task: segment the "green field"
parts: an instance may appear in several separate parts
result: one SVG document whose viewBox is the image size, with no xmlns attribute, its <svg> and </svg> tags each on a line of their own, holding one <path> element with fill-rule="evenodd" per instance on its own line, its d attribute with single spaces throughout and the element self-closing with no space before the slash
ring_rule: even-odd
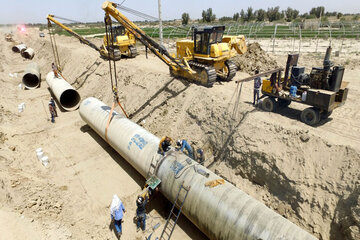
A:
<svg viewBox="0 0 360 240">
<path fill-rule="evenodd" d="M 360 34 L 360 23 L 347 23 L 337 22 L 339 23 L 327 24 L 329 23 L 323 24 L 320 28 L 316 27 L 301 27 L 297 24 L 293 24 L 288 26 L 282 25 L 274 26 L 276 25 L 268 26 L 262 23 L 242 25 L 238 24 L 226 25 L 225 34 L 232 35 L 245 35 L 246 38 L 273 38 L 276 29 L 276 38 L 323 38 L 325 39 L 330 37 L 335 38 L 359 38 Z M 191 26 L 168 27 L 167 26 L 163 28 L 163 34 L 164 38 L 182 38 L 191 36 Z M 100 26 L 96 27 L 92 26 L 90 27 L 74 28 L 75 32 L 81 35 L 105 34 L 105 28 Z M 148 35 L 155 38 L 159 38 L 159 30 L 156 26 L 152 27 L 147 26 L 142 28 Z M 60 35 L 65 35 L 70 36 L 70 34 L 58 27 L 56 27 L 55 32 Z"/>
</svg>

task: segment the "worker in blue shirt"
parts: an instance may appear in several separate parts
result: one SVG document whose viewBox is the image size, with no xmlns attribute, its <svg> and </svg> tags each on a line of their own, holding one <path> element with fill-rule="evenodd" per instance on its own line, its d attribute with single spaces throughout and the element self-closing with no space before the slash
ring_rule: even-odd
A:
<svg viewBox="0 0 360 240">
<path fill-rule="evenodd" d="M 253 103 L 254 107 L 257 103 L 258 105 L 259 99 L 259 95 L 261 84 L 262 86 L 262 81 L 260 77 L 255 77 L 254 80 L 254 90 Z M 259 70 L 255 70 L 255 74 L 259 74 Z"/>
<path fill-rule="evenodd" d="M 187 155 L 191 158 L 193 158 L 193 150 L 189 143 L 185 140 L 184 139 L 182 140 L 177 140 L 177 146 L 181 147 L 180 148 L 180 151 L 183 152 L 184 150 L 185 149 L 186 149 L 188 154 Z"/>
<path fill-rule="evenodd" d="M 110 207 L 111 217 L 111 218 L 114 222 L 114 224 L 117 236 L 118 236 L 119 239 L 122 233 L 122 223 L 123 215 L 126 211 L 122 202 L 116 194 L 113 197 L 113 199 Z"/>
</svg>

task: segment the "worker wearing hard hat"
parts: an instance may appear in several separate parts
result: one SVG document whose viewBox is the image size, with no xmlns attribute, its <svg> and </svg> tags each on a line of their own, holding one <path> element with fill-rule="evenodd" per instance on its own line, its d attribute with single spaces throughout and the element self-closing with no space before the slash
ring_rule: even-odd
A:
<svg viewBox="0 0 360 240">
<path fill-rule="evenodd" d="M 185 140 L 184 139 L 182 140 L 177 140 L 177 143 L 176 143 L 179 148 L 180 146 L 180 151 L 183 152 L 185 148 L 187 152 L 187 155 L 191 158 L 193 158 L 193 150 L 189 143 Z"/>
<path fill-rule="evenodd" d="M 166 153 L 169 149 L 170 151 L 171 142 L 172 144 L 172 139 L 170 137 L 166 136 L 165 136 L 160 140 L 159 147 L 159 153 L 163 155 L 165 155 L 165 151 Z"/>
<path fill-rule="evenodd" d="M 147 195 L 145 198 L 139 195 L 136 201 L 137 208 L 136 212 L 137 224 L 137 231 L 139 231 L 141 226 L 142 231 L 145 231 L 146 227 L 146 206 L 148 199 Z"/>
</svg>

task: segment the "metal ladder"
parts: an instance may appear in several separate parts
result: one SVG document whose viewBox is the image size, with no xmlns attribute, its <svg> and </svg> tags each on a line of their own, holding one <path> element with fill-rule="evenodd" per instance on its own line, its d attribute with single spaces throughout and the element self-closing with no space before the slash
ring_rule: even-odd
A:
<svg viewBox="0 0 360 240">
<path fill-rule="evenodd" d="M 151 177 L 151 176 L 155 175 L 156 170 L 157 166 L 157 162 L 158 163 L 160 159 L 157 158 L 157 155 L 154 155 L 151 162 L 148 173 L 147 174 L 147 178 Z"/>
<path fill-rule="evenodd" d="M 168 239 L 169 240 L 175 228 L 178 219 L 181 213 L 182 208 L 185 201 L 187 197 L 190 187 L 186 187 L 185 188 L 184 183 L 182 183 L 177 194 L 176 198 L 174 202 L 166 223 L 160 237 L 160 240 L 164 240 Z M 178 212 L 176 213 L 174 212 L 176 206 L 178 208 Z M 184 194 L 182 194 L 181 193 L 183 189 Z M 182 195 L 183 199 L 181 198 L 181 194 Z"/>
</svg>

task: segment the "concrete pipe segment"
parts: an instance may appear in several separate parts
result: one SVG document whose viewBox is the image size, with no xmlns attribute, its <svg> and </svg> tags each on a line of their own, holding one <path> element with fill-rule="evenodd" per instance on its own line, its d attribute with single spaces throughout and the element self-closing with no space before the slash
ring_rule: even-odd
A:
<svg viewBox="0 0 360 240">
<path fill-rule="evenodd" d="M 37 63 L 31 63 L 29 64 L 28 64 L 23 76 L 22 81 L 22 82 L 27 89 L 34 89 L 39 87 L 40 85 L 41 80 L 40 73 L 40 69 Z"/>
<path fill-rule="evenodd" d="M 12 47 L 12 51 L 18 53 L 19 53 L 26 50 L 27 48 L 28 47 L 24 44 L 18 44 L 20 45 L 16 45 Z"/>
<path fill-rule="evenodd" d="M 63 109 L 70 111 L 76 110 L 79 106 L 81 98 L 78 92 L 66 81 L 60 76 L 55 77 L 54 72 L 49 72 L 46 77 L 46 82 Z"/>
<path fill-rule="evenodd" d="M 161 179 L 160 190 L 169 201 L 174 201 L 182 183 L 190 188 L 181 212 L 189 219 L 203 232 L 211 239 L 227 240 L 244 239 L 264 240 L 273 239 L 281 239 L 312 240 L 317 239 L 310 234 L 248 195 L 228 182 L 211 188 L 204 186 L 206 182 L 221 178 L 217 175 L 190 159 L 185 154 L 172 150 L 163 158 L 157 152 L 160 139 L 150 133 L 121 114 L 114 112 L 107 133 L 108 143 L 143 176 L 147 176 L 152 162 L 158 160 L 156 174 Z M 81 118 L 96 132 L 105 140 L 105 130 L 110 110 L 109 106 L 95 98 L 89 97 L 81 103 L 79 111 Z M 210 175 L 205 178 L 205 174 L 200 174 L 203 170 Z"/>
<path fill-rule="evenodd" d="M 32 59 L 34 57 L 35 53 L 33 49 L 31 48 L 27 48 L 25 51 L 21 51 L 21 55 L 25 58 L 28 59 Z"/>
</svg>

